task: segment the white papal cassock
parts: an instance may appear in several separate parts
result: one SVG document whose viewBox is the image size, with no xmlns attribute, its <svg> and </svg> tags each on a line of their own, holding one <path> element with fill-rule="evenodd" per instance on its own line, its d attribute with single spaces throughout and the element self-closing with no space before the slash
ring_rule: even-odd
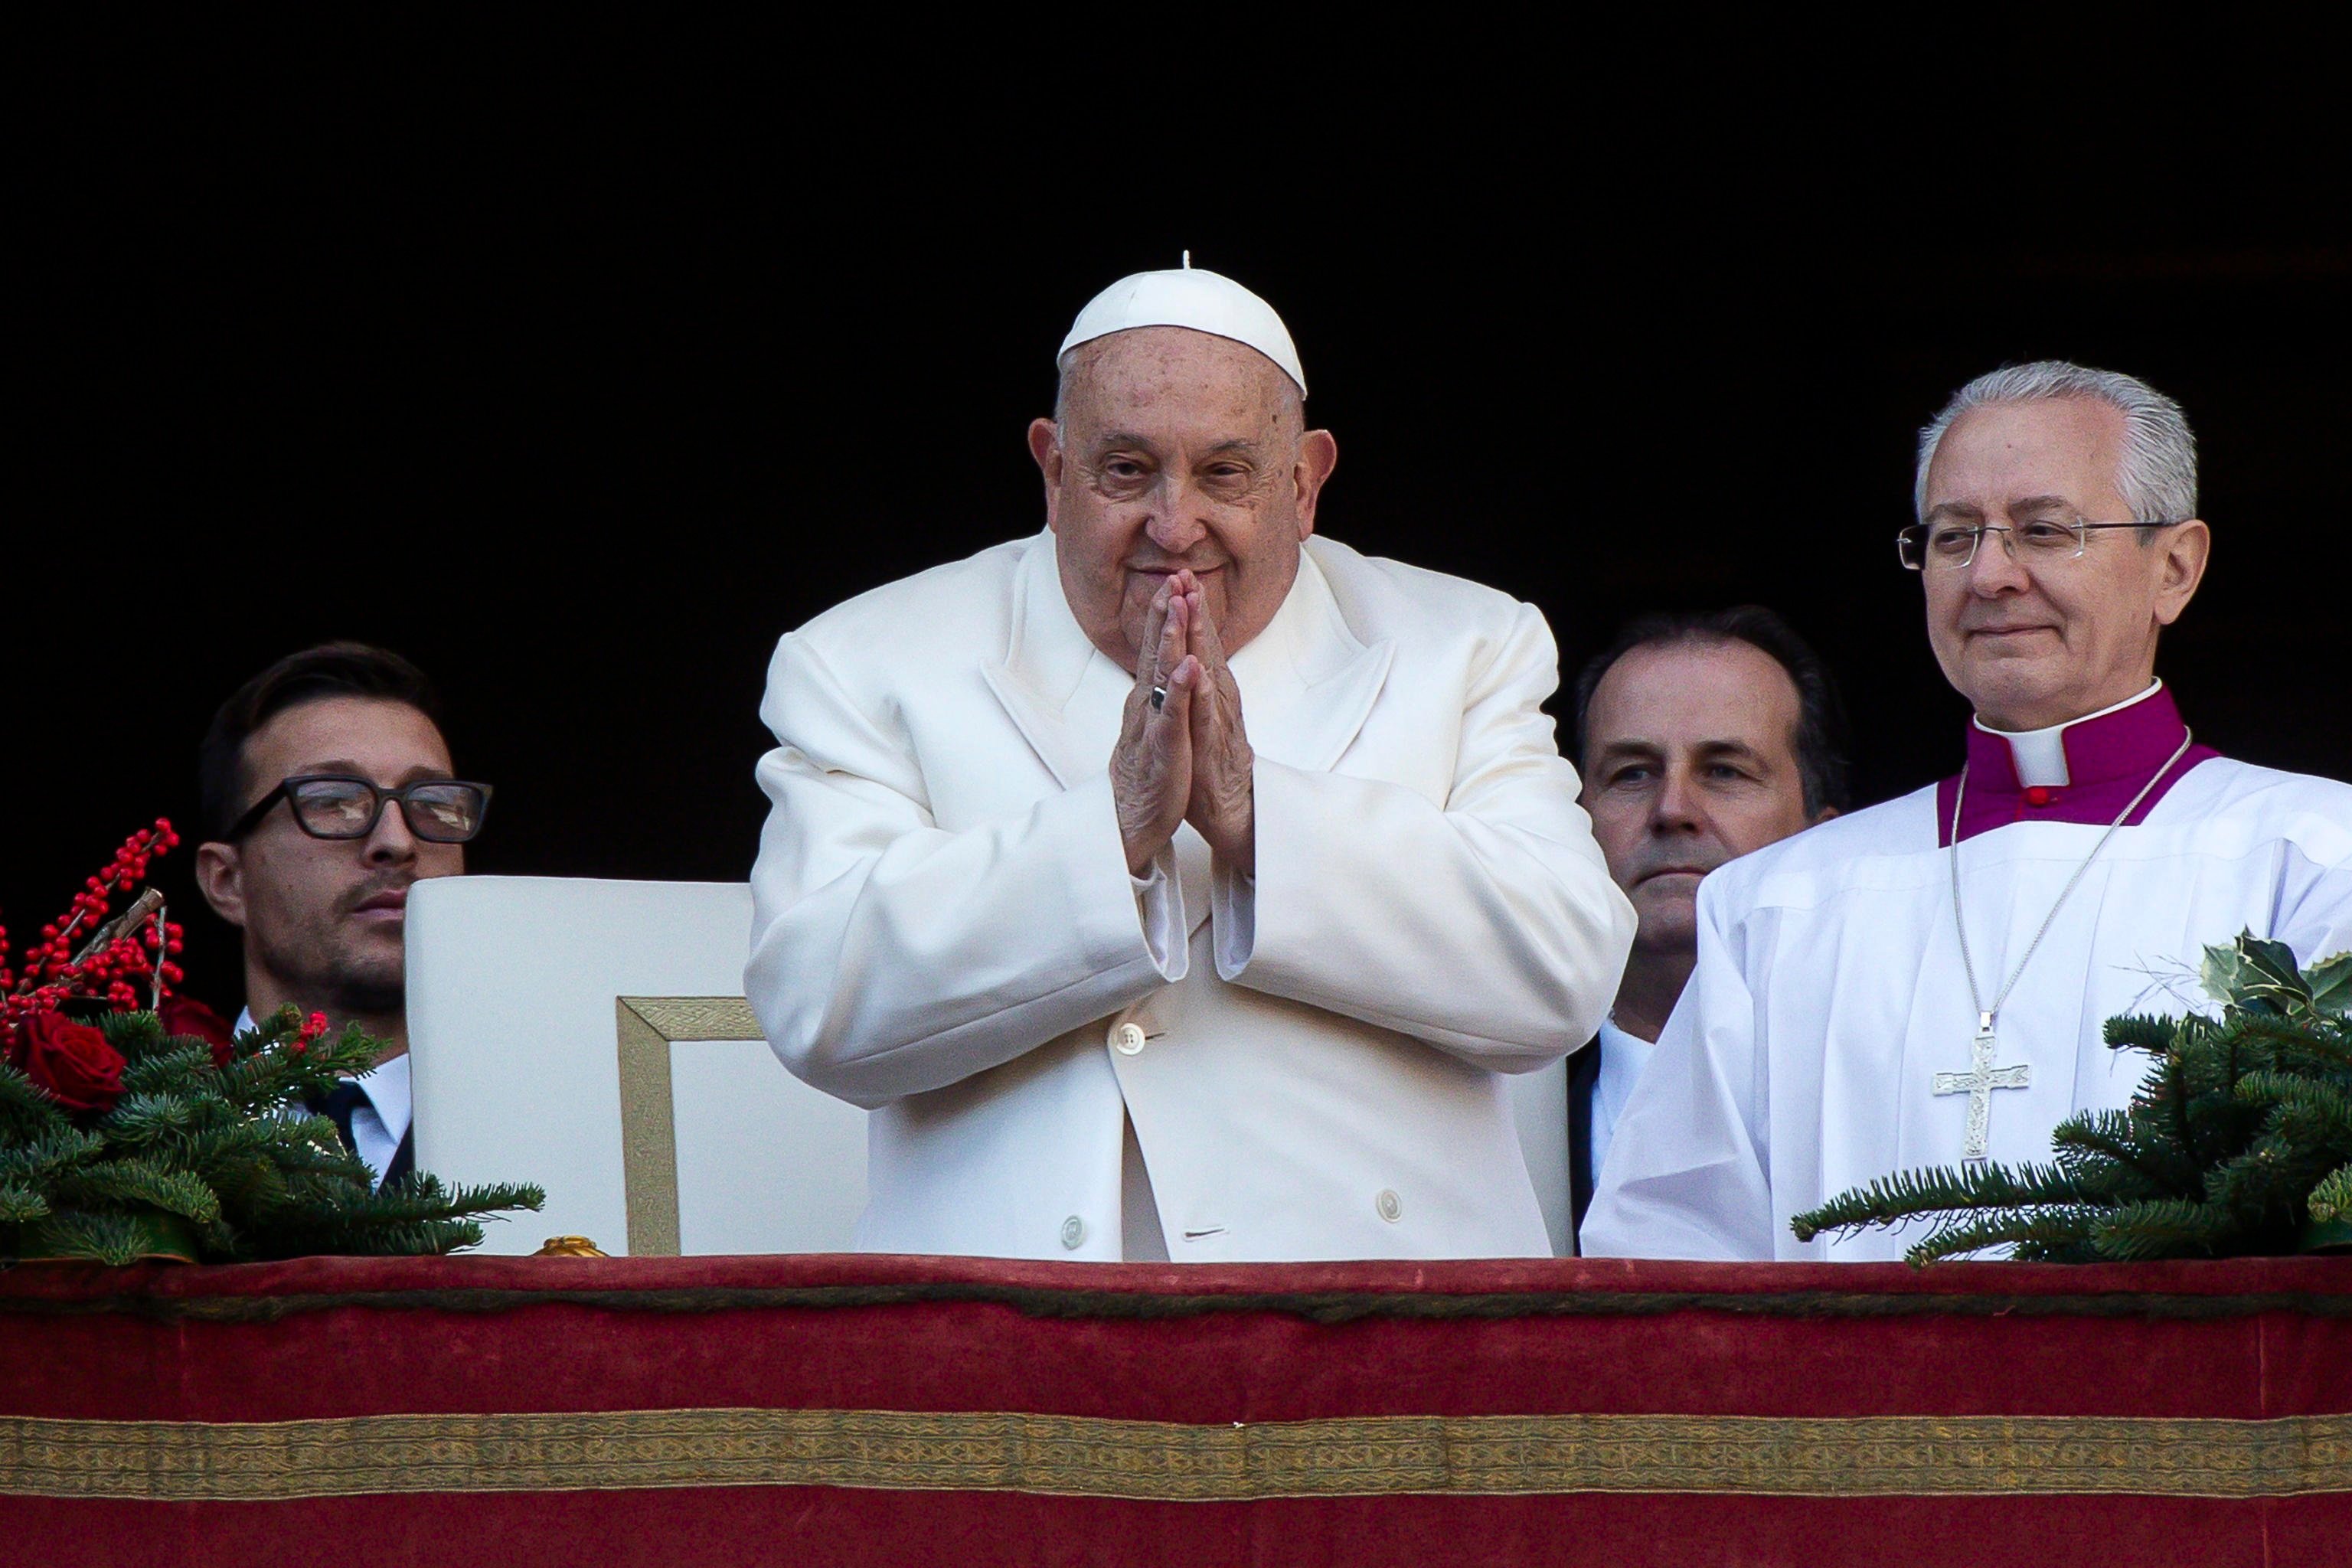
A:
<svg viewBox="0 0 2352 1568">
<path fill-rule="evenodd" d="M 1896 1258 L 1915 1237 L 1878 1230 L 1799 1245 L 1789 1220 L 1843 1191 L 1900 1170 L 1962 1163 L 1969 1095 L 1935 1092 L 1937 1074 L 1969 1074 L 1978 1019 L 1956 931 L 1950 844 L 1955 778 L 1822 826 L 1718 868 L 1699 889 L 1697 966 L 1617 1128 L 1580 1239 L 1588 1255 L 1719 1258 Z M 1958 860 L 1969 942 L 1981 994 L 1989 1005 L 2095 844 L 2144 786 L 2157 785 L 2091 863 L 1998 1013 L 1996 1067 L 2027 1066 L 2028 1084 L 1986 1090 L 1990 1160 L 2048 1161 L 2053 1126 L 2079 1110 L 2124 1107 L 2149 1063 L 2104 1045 L 2105 1020 L 2123 1013 L 2205 1006 L 2193 977 L 2203 949 L 2247 931 L 2286 942 L 2304 962 L 2352 947 L 2352 786 L 2251 766 L 2196 747 L 2170 763 L 2187 737 L 2170 697 L 2159 685 L 2132 702 L 2067 726 L 2013 739 L 1971 729 Z"/>
<path fill-rule="evenodd" d="M 869 1204 L 858 1237 L 868 1249 L 1084 1258 L 1161 1256 L 1185 1260 L 1549 1254 L 1549 1243 L 1499 1076 L 1539 1068 L 1588 1038 L 1612 994 L 1634 929 L 1632 910 L 1610 880 L 1541 703 L 1558 683 L 1555 646 L 1539 613 L 1493 590 L 1309 539 L 1293 590 L 1268 627 L 1231 657 L 1255 760 L 1255 882 L 1226 876 L 1189 826 L 1140 888 L 1128 872 L 1107 770 L 1132 678 L 1091 646 L 1066 605 L 1050 532 L 864 595 L 782 639 L 761 712 L 780 742 L 758 773 L 774 804 L 752 879 L 756 913 L 747 991 L 780 1058 L 809 1083 L 869 1108 Z"/>
</svg>

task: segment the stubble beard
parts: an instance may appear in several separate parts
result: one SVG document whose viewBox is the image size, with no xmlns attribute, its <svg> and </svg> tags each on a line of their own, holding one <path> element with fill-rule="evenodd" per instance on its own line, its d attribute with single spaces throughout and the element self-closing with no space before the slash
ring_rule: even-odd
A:
<svg viewBox="0 0 2352 1568">
<path fill-rule="evenodd" d="M 404 931 L 392 943 L 390 952 L 353 951 L 355 933 L 331 929 L 308 932 L 297 949 L 264 948 L 261 964 L 307 1007 L 323 1011 L 337 1018 L 399 1016 L 404 1010 Z"/>
</svg>

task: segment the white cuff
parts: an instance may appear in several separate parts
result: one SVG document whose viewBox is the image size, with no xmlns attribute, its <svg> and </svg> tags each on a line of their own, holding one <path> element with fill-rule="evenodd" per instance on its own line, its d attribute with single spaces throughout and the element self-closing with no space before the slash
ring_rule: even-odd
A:
<svg viewBox="0 0 2352 1568">
<path fill-rule="evenodd" d="M 1188 927 L 1180 880 L 1174 873 L 1173 846 L 1164 847 L 1152 858 L 1147 877 L 1130 876 L 1141 932 L 1149 954 L 1164 981 L 1172 984 L 1183 979 L 1190 966 L 1186 937 Z"/>
<path fill-rule="evenodd" d="M 1228 982 L 1235 980 L 1249 963 L 1255 949 L 1255 878 L 1234 871 L 1221 859 L 1213 862 L 1210 898 L 1214 954 L 1220 977 Z"/>
</svg>

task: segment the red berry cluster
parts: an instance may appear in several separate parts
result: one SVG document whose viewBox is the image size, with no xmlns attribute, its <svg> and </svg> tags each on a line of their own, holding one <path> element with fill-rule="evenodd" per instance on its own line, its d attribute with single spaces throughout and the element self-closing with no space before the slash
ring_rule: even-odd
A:
<svg viewBox="0 0 2352 1568">
<path fill-rule="evenodd" d="M 326 1032 L 331 1025 L 328 1016 L 322 1012 L 310 1013 L 300 1027 L 298 1039 L 289 1047 L 289 1053 L 296 1056 L 306 1054 L 309 1046 Z"/>
<path fill-rule="evenodd" d="M 156 914 L 113 936 L 105 947 L 77 961 L 76 949 L 108 921 L 113 893 L 130 893 L 145 879 L 151 862 L 182 842 L 167 819 L 159 818 L 152 826 L 131 835 L 98 874 L 89 878 L 58 921 L 43 925 L 39 939 L 22 954 L 21 968 L 11 968 L 6 928 L 0 926 L 0 1046 L 15 1041 L 20 1020 L 56 1012 L 68 1001 L 103 1001 L 116 1010 L 133 1010 L 158 992 L 166 994 L 184 978 L 180 967 L 171 957 L 183 950 L 182 929 Z"/>
</svg>

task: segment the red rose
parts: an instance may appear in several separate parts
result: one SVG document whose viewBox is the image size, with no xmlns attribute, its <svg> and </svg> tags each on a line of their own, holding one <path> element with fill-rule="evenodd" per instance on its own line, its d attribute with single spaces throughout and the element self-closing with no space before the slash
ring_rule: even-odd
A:
<svg viewBox="0 0 2352 1568">
<path fill-rule="evenodd" d="M 121 1076 L 125 1061 L 97 1027 L 70 1021 L 57 1014 L 42 1014 L 22 1020 L 15 1060 L 29 1079 L 67 1110 L 104 1111 L 111 1108 L 121 1093 Z"/>
<path fill-rule="evenodd" d="M 205 1041 L 210 1047 L 215 1067 L 225 1067 L 230 1059 L 233 1033 L 231 1026 L 208 1005 L 191 996 L 175 995 L 166 998 L 159 1010 L 159 1020 L 166 1036 L 194 1037 Z"/>
</svg>

